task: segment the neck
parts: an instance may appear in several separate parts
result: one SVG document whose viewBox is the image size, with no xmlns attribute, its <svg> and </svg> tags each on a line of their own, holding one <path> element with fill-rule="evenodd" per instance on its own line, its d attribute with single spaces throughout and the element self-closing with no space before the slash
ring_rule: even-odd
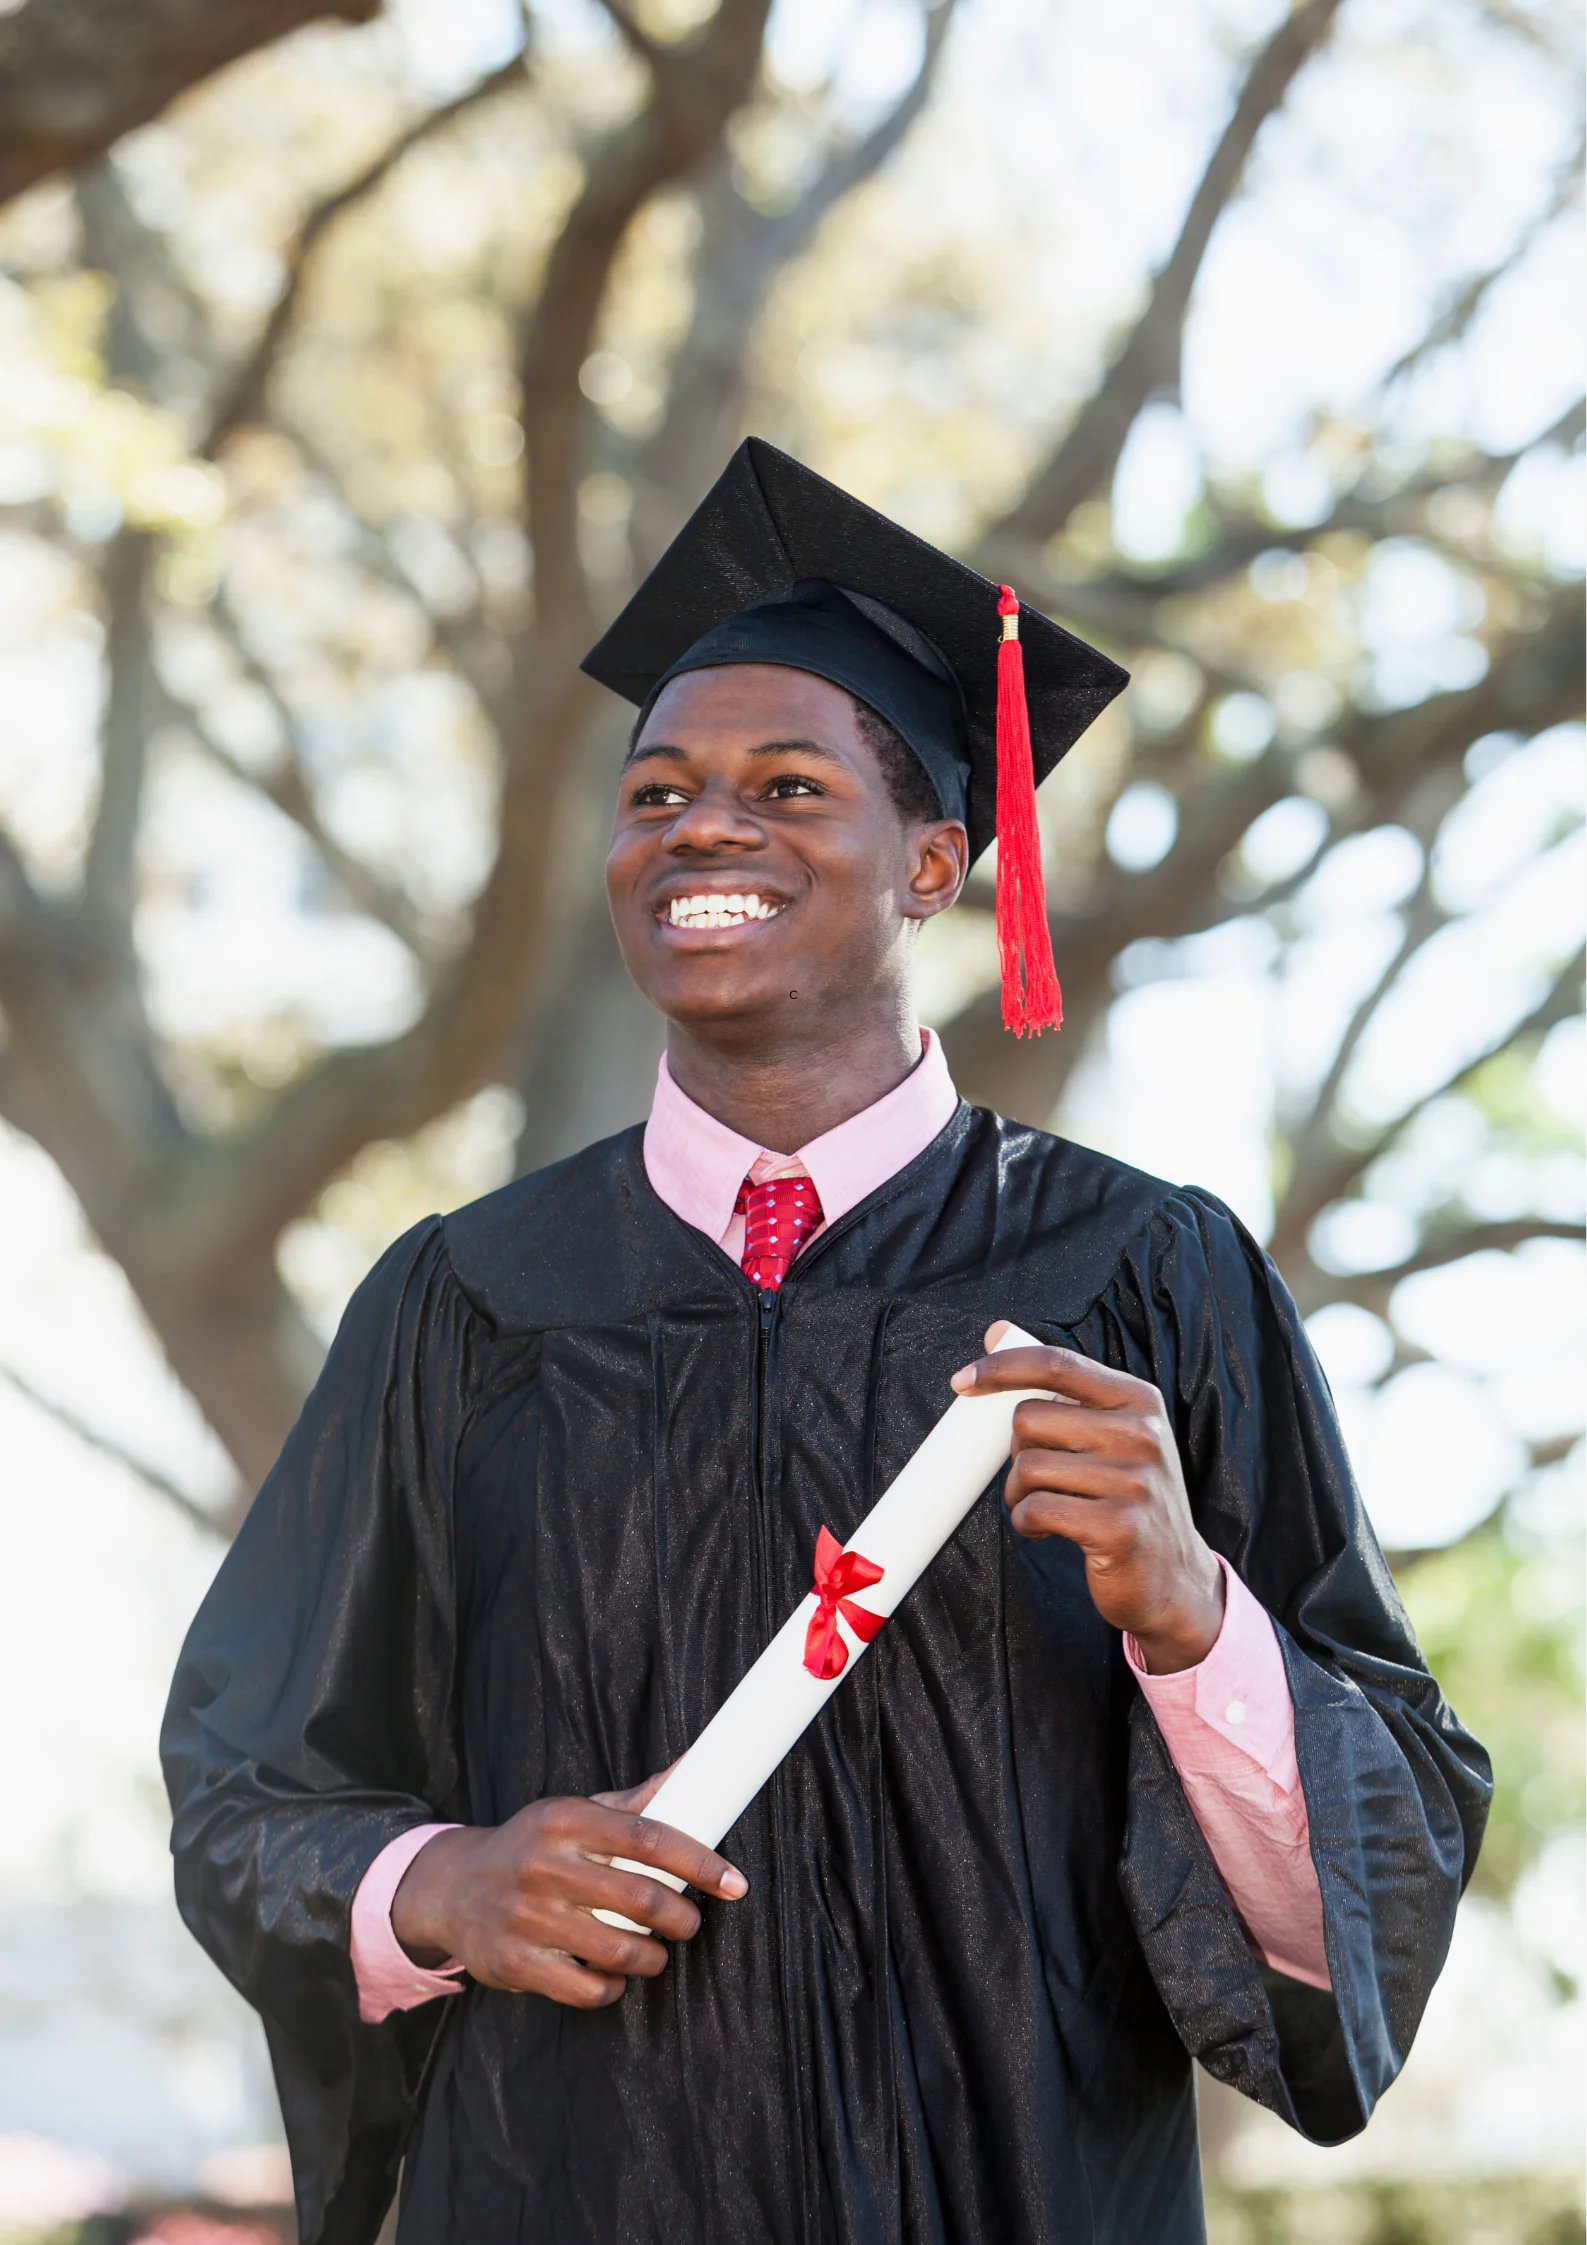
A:
<svg viewBox="0 0 1587 2245">
<path fill-rule="evenodd" d="M 668 1026 L 668 1068 L 681 1091 L 717 1120 L 771 1152 L 790 1154 L 859 1113 L 897 1087 L 918 1063 L 923 1049 L 917 1017 L 908 996 L 898 995 L 893 1006 L 847 1024 L 828 1023 L 790 1036 L 780 1028 L 776 1038 L 731 1044 L 675 1021 Z"/>
</svg>

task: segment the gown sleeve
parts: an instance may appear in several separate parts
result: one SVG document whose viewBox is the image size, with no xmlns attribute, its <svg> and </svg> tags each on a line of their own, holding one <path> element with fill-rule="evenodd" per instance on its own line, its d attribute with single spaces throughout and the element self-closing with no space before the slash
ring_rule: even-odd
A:
<svg viewBox="0 0 1587 2245">
<path fill-rule="evenodd" d="M 351 1905 L 365 1871 L 390 1840 L 416 1825 L 459 1816 L 459 1765 L 453 1742 L 454 1611 L 449 1530 L 451 1459 L 467 1386 L 472 1312 L 451 1278 L 439 1224 L 434 1219 L 395 1243 L 353 1297 L 317 1384 L 194 1621 L 178 1662 L 161 1739 L 172 1806 L 177 1904 L 190 1930 L 263 2019 L 289 2142 L 303 2245 L 357 2245 L 374 2235 L 391 2194 L 411 2112 L 445 2006 L 362 2024 L 349 1946 Z"/>
<path fill-rule="evenodd" d="M 1158 1385 L 1172 1412 L 1198 1527 L 1274 1618 L 1294 1703 L 1296 1753 L 1321 1895 L 1331 1990 L 1309 1988 L 1254 1957 L 1144 1697 L 1132 1708 L 1128 1807 L 1120 1883 L 1155 1982 L 1185 2045 L 1213 2076 L 1265 2105 L 1314 2141 L 1336 2143 L 1359 2131 L 1402 2065 L 1449 1946 L 1457 1901 L 1474 1867 L 1493 1787 L 1487 1755 L 1455 1717 L 1427 1668 L 1355 1487 L 1326 1381 L 1282 1280 L 1259 1246 L 1214 1197 L 1190 1189 L 1172 1196 L 1100 1305 L 1099 1350 Z"/>
</svg>

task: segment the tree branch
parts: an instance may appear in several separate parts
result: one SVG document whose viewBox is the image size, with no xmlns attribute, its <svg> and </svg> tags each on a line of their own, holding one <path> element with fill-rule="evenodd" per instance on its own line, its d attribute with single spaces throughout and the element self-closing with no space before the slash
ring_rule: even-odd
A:
<svg viewBox="0 0 1587 2245">
<path fill-rule="evenodd" d="M 12 1367 L 0 1363 L 0 1378 L 35 1408 L 46 1414 L 78 1440 L 134 1475 L 148 1489 L 177 1510 L 191 1524 L 224 1542 L 230 1539 L 239 1523 L 247 1502 L 240 1491 L 232 1497 L 223 1512 L 215 1512 L 199 1503 L 164 1473 L 79 1416 L 71 1407 L 43 1391 Z"/>
<path fill-rule="evenodd" d="M 1582 1241 L 1587 1238 L 1587 1225 L 1534 1217 L 1524 1217 L 1496 1222 L 1475 1224 L 1457 1231 L 1441 1232 L 1423 1243 L 1414 1254 L 1388 1269 L 1348 1275 L 1314 1273 L 1306 1287 L 1305 1315 L 1338 1302 L 1354 1304 L 1386 1317 L 1391 1294 L 1400 1283 L 1415 1275 L 1446 1267 L 1481 1252 L 1509 1252 L 1535 1239 Z"/>
<path fill-rule="evenodd" d="M 82 262 L 102 272 L 114 285 L 102 342 L 106 372 L 113 385 L 131 386 L 156 399 L 166 394 L 171 366 L 187 359 L 202 363 L 211 356 L 212 340 L 208 315 L 178 267 L 166 238 L 143 223 L 132 207 L 117 166 L 108 156 L 79 173 L 74 186 L 82 237 Z"/>
<path fill-rule="evenodd" d="M 1235 195 L 1259 131 L 1282 104 L 1297 73 L 1328 38 L 1341 0 L 1306 0 L 1280 26 L 1250 68 L 1233 113 L 1203 173 L 1171 255 L 1154 282 L 1146 306 L 1106 374 L 1020 502 L 986 532 L 982 545 L 993 553 L 1009 542 L 1039 545 L 1061 533 L 1079 503 L 1110 480 L 1136 417 L 1155 392 L 1177 388 L 1183 333 L 1195 282 L 1217 222 Z"/>
<path fill-rule="evenodd" d="M 135 858 L 146 766 L 152 690 L 151 574 L 156 546 L 150 533 L 125 527 L 110 542 L 100 573 L 105 619 L 107 689 L 100 729 L 100 796 L 85 858 L 83 897 L 85 915 L 114 975 L 135 1007 L 136 970 L 130 953 Z M 112 382 L 148 389 L 157 361 L 137 317 L 130 268 L 149 258 L 153 246 L 147 231 L 136 219 L 111 165 L 101 162 L 78 183 L 77 198 L 87 260 L 115 277 L 115 296 L 106 336 L 106 371 Z"/>
<path fill-rule="evenodd" d="M 34 886 L 23 859 L 5 826 L 0 823 L 0 1004 L 3 998 L 6 976 L 27 972 L 36 957 L 47 954 L 51 946 L 51 927 L 59 909 L 46 901 Z"/>
<path fill-rule="evenodd" d="M 697 193 L 703 233 L 695 260 L 695 294 L 689 330 L 671 366 L 666 411 L 658 428 L 640 449 L 631 469 L 636 488 L 632 535 L 639 568 L 649 568 L 703 494 L 738 434 L 744 387 L 744 354 L 775 275 L 806 249 L 826 215 L 896 151 L 929 98 L 957 0 L 940 0 L 926 11 L 920 66 L 894 106 L 860 139 L 833 152 L 828 164 L 788 211 L 761 212 L 739 191 L 725 150 L 701 173 Z"/>
<path fill-rule="evenodd" d="M 1452 761 L 1442 764 L 1436 773 L 1425 775 L 1418 790 L 1417 816 L 1400 820 L 1428 853 L 1420 882 L 1408 905 L 1402 941 L 1378 978 L 1354 1010 L 1320 1087 L 1311 1101 L 1312 1129 L 1325 1128 L 1351 1063 L 1372 1021 L 1412 960 L 1450 919 L 1433 896 L 1431 850 L 1439 827 L 1461 793 L 1463 775 Z M 1377 824 L 1386 823 L 1386 805 L 1377 807 Z"/>
<path fill-rule="evenodd" d="M 943 1031 L 947 1056 L 966 1096 L 1038 1125 L 1046 1123 L 1089 1034 L 1112 1002 L 1111 964 L 1129 944 L 1145 936 L 1176 938 L 1200 932 L 1224 914 L 1217 871 L 1257 815 L 1294 789 L 1293 759 L 1276 747 L 1248 766 L 1234 770 L 1202 762 L 1181 791 L 1179 836 L 1163 864 L 1145 875 L 1102 865 L 1084 909 L 1052 912 L 1054 949 L 1065 992 L 1066 1026 L 1059 1035 L 1016 1042 L 1003 1031 L 996 991 L 976 1000 Z M 1335 837 L 1393 815 L 1415 788 L 1462 757 L 1471 740 L 1490 730 L 1536 731 L 1580 713 L 1581 591 L 1563 587 L 1542 630 L 1516 635 L 1494 652 L 1487 677 L 1474 689 L 1437 695 L 1406 710 L 1359 715 L 1335 737 L 1362 775 L 1362 805 L 1353 815 L 1335 821 Z"/>
<path fill-rule="evenodd" d="M 246 771 L 213 738 L 199 713 L 164 690 L 200 748 L 231 778 L 263 795 L 310 840 L 325 866 L 356 908 L 389 928 L 428 970 L 432 962 L 411 898 L 347 851 L 322 823 L 305 763 L 299 720 L 271 674 L 250 649 L 228 600 L 221 594 L 211 603 L 210 616 L 248 681 L 267 698 L 280 728 L 285 750 L 280 764 L 264 772 Z"/>
<path fill-rule="evenodd" d="M 101 776 L 99 802 L 85 860 L 84 900 L 101 940 L 129 942 L 134 894 L 134 863 L 146 764 L 151 671 L 151 638 L 148 599 L 153 547 L 149 534 L 124 528 L 111 542 L 101 576 L 106 610 L 107 691 L 101 730 Z"/>
<path fill-rule="evenodd" d="M 807 247 L 822 220 L 845 196 L 874 175 L 900 146 L 928 103 L 958 0 L 931 0 L 923 7 L 924 29 L 921 57 L 914 76 L 892 108 L 861 138 L 833 155 L 819 176 L 788 211 L 766 219 L 779 263 L 786 262 Z"/>
<path fill-rule="evenodd" d="M 1410 1108 L 1361 1143 L 1344 1146 L 1323 1119 L 1295 1167 L 1293 1178 L 1279 1210 L 1270 1247 L 1275 1260 L 1286 1270 L 1301 1263 L 1311 1225 L 1359 1179 L 1429 1105 L 1455 1091 L 1500 1054 L 1580 1012 L 1584 953 L 1580 952 L 1557 974 L 1543 998 L 1524 1016 L 1420 1096 Z"/>
<path fill-rule="evenodd" d="M 1587 140 L 1579 136 L 1571 158 L 1561 167 L 1548 201 L 1524 224 L 1508 252 L 1495 265 L 1467 280 L 1440 310 L 1421 339 L 1390 367 L 1380 386 L 1385 392 L 1403 381 L 1429 359 L 1463 338 L 1495 288 L 1517 269 L 1540 236 L 1566 211 L 1580 188 Z"/>
<path fill-rule="evenodd" d="M 1525 5 L 1513 5 L 1510 0 L 1479 0 L 1480 12 L 1498 28 L 1510 34 L 1557 64 L 1566 60 L 1559 42 L 1551 34 L 1552 26 L 1542 14 Z M 1575 67 L 1577 52 L 1573 39 L 1567 67 Z"/>
<path fill-rule="evenodd" d="M 770 0 L 723 0 L 704 37 L 685 49 L 667 49 L 653 72 L 651 100 L 637 118 L 611 138 L 589 165 L 582 192 L 548 261 L 540 302 L 525 327 L 519 356 L 530 535 L 534 551 L 537 654 L 575 669 L 592 621 L 577 539 L 577 489 L 589 413 L 579 385 L 615 252 L 639 207 L 666 181 L 693 173 L 716 146 L 728 117 L 748 92 L 757 67 Z"/>
<path fill-rule="evenodd" d="M 665 66 L 666 50 L 646 33 L 621 0 L 601 0 L 602 7 L 631 51 L 653 71 Z"/>
<path fill-rule="evenodd" d="M 1039 546 L 1003 543 L 987 547 L 988 562 L 1029 588 L 1029 596 L 1128 642 L 1144 642 L 1162 636 L 1159 620 L 1166 602 L 1209 591 L 1241 572 L 1262 552 L 1277 547 L 1311 548 L 1339 532 L 1361 532 L 1373 538 L 1407 534 L 1428 537 L 1425 502 L 1452 488 L 1495 494 L 1525 452 L 1554 443 L 1569 451 L 1580 438 L 1587 411 L 1579 400 L 1551 426 L 1508 455 L 1473 453 L 1466 466 L 1412 479 L 1382 497 L 1353 490 L 1342 493 L 1326 518 L 1302 531 L 1285 531 L 1266 518 L 1220 504 L 1215 493 L 1208 501 L 1219 527 L 1213 542 L 1188 558 L 1161 570 L 1114 569 L 1078 580 L 1054 575 Z"/>
<path fill-rule="evenodd" d="M 1547 445 L 1557 446 L 1567 452 L 1573 451 L 1587 431 L 1587 397 L 1577 400 L 1556 422 L 1532 440 L 1528 450 Z"/>
<path fill-rule="evenodd" d="M 545 973 L 555 916 L 564 808 L 580 778 L 576 755 L 594 691 L 576 670 L 589 636 L 590 606 L 577 544 L 577 489 L 585 455 L 584 401 L 578 383 L 615 255 L 633 215 L 655 190 L 692 171 L 716 144 L 755 75 L 770 0 L 724 0 L 704 37 L 668 54 L 646 108 L 591 157 L 580 192 L 550 259 L 521 353 L 530 519 L 535 551 L 535 622 L 516 645 L 511 732 L 506 736 L 497 861 L 476 903 L 469 946 L 437 983 L 421 1021 L 386 1045 L 341 1049 L 287 1088 L 253 1126 L 224 1141 L 193 1143 L 143 1202 L 138 1218 L 162 1269 L 183 1271 L 192 1289 L 219 1284 L 233 1261 L 264 1267 L 279 1231 L 372 1135 L 407 1135 L 501 1067 Z"/>
<path fill-rule="evenodd" d="M 511 690 L 483 675 L 477 659 L 479 643 L 483 618 L 477 603 L 462 614 L 441 615 L 429 606 L 418 586 L 396 559 L 384 534 L 349 501 L 336 464 L 297 423 L 278 416 L 275 425 L 288 439 L 344 517 L 354 536 L 351 558 L 377 580 L 412 604 L 432 641 L 469 688 L 499 734 L 510 709 Z"/>
<path fill-rule="evenodd" d="M 279 764 L 267 771 L 246 770 L 211 736 L 198 713 L 184 706 L 180 714 L 192 741 L 226 776 L 263 797 L 304 834 L 352 907 L 388 928 L 418 959 L 422 969 L 430 969 L 428 949 L 410 899 L 343 848 L 322 823 L 298 749 L 290 746 Z"/>
<path fill-rule="evenodd" d="M 198 457 L 214 460 L 237 429 L 262 417 L 268 386 L 298 310 L 316 250 L 330 229 L 350 211 L 368 199 L 412 150 L 436 136 L 460 116 L 527 76 L 529 56 L 526 48 L 450 100 L 405 127 L 353 179 L 318 203 L 301 223 L 285 255 L 286 280 L 251 351 L 230 378 L 212 412 L 208 429 L 198 449 Z"/>
<path fill-rule="evenodd" d="M 163 0 L 159 7 L 125 5 L 125 0 L 37 0 L 0 19 L 0 204 L 57 170 L 80 168 L 104 153 L 117 138 L 154 118 L 175 96 L 225 65 L 310 21 L 331 17 L 359 23 L 375 14 L 379 0 L 231 0 L 223 7 L 210 0 Z"/>
<path fill-rule="evenodd" d="M 1365 1034 L 1411 960 L 1447 922 L 1432 902 L 1425 873 L 1406 920 L 1403 937 L 1384 969 L 1352 1013 L 1326 1075 L 1312 1103 L 1312 1131 L 1325 1134 L 1342 1082 Z"/>
</svg>

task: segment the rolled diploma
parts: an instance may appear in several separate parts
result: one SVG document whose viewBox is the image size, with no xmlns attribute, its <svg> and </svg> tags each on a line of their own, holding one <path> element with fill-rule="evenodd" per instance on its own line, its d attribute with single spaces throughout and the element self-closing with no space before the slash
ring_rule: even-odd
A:
<svg viewBox="0 0 1587 2245">
<path fill-rule="evenodd" d="M 807 1629 L 820 1601 L 812 1589 L 661 1785 L 644 1813 L 714 1849 L 868 1650 L 839 1612 L 838 1625 L 850 1657 L 837 1677 L 823 1682 L 803 1665 Z M 890 1616 L 962 1522 L 1010 1452 L 1014 1411 L 1020 1401 L 1046 1392 L 1034 1389 L 956 1398 L 845 1545 L 883 1568 L 882 1579 L 853 1595 L 875 1615 Z M 617 1857 L 613 1866 L 660 1880 L 682 1892 L 685 1882 L 656 1867 Z M 1039 1345 L 1032 1336 L 1010 1324 L 995 1349 Z M 646 1931 L 618 1913 L 597 1908 L 593 1915 L 617 1929 Z"/>
</svg>

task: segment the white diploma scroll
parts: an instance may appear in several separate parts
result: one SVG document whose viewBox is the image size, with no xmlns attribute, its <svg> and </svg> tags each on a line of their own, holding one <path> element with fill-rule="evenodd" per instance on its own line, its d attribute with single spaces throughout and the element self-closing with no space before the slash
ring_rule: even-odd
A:
<svg viewBox="0 0 1587 2245">
<path fill-rule="evenodd" d="M 644 1813 L 715 1849 L 836 1690 L 847 1680 L 868 1647 L 838 1605 L 835 1626 L 848 1655 L 838 1673 L 825 1681 L 806 1666 L 807 1635 L 822 1603 L 812 1588 L 657 1791 Z M 1014 1411 L 1020 1401 L 1046 1392 L 1037 1389 L 957 1397 L 844 1546 L 881 1570 L 879 1577 L 846 1594 L 867 1616 L 883 1621 L 897 1609 L 926 1568 L 960 1525 L 1010 1453 Z M 618 1857 L 613 1866 L 661 1880 L 681 1891 L 685 1882 L 657 1868 Z M 1027 1332 L 1009 1325 L 995 1347 L 1040 1346 Z M 616 1928 L 647 1931 L 616 1912 L 598 1909 L 593 1914 Z"/>
</svg>

